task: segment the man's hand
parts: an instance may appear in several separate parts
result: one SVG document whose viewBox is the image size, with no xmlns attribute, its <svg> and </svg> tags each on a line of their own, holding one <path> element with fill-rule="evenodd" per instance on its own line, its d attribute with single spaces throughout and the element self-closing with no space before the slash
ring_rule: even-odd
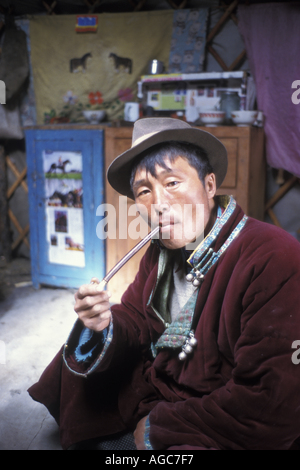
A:
<svg viewBox="0 0 300 470">
<path fill-rule="evenodd" d="M 112 296 L 109 292 L 97 290 L 99 282 L 98 280 L 93 279 L 91 284 L 81 286 L 75 295 L 75 305 L 74 309 L 80 319 L 83 323 L 85 327 L 98 332 L 102 331 L 110 325 L 111 315 L 109 299 Z"/>
<path fill-rule="evenodd" d="M 138 451 L 139 450 L 146 450 L 145 443 L 144 444 L 145 425 L 146 424 L 147 416 L 140 420 L 134 432 L 135 443 Z"/>
</svg>

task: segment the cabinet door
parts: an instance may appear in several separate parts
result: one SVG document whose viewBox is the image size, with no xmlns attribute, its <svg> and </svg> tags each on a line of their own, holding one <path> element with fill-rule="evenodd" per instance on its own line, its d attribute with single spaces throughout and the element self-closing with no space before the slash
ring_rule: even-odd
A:
<svg viewBox="0 0 300 470">
<path fill-rule="evenodd" d="M 46 284 L 64 287 L 78 287 L 84 283 L 88 283 L 93 276 L 103 279 L 106 270 L 105 261 L 105 241 L 97 238 L 96 231 L 97 220 L 96 215 L 96 208 L 104 202 L 104 169 L 103 146 L 103 130 L 40 130 L 36 129 L 26 131 L 26 137 L 30 214 L 30 229 L 32 272 L 33 283 L 36 288 L 41 284 Z"/>
</svg>

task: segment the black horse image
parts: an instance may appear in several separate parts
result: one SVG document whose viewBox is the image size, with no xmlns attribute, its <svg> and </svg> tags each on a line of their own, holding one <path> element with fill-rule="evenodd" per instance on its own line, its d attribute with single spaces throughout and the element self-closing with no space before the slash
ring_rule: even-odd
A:
<svg viewBox="0 0 300 470">
<path fill-rule="evenodd" d="M 70 71 L 71 73 L 75 73 L 79 71 L 80 67 L 81 68 L 83 73 L 85 73 L 87 64 L 87 59 L 92 57 L 92 54 L 90 53 L 86 53 L 80 58 L 74 58 L 70 60 Z"/>
<path fill-rule="evenodd" d="M 59 200 L 62 207 L 73 207 L 82 208 L 83 204 L 83 196 L 82 191 L 74 190 L 72 191 L 67 192 L 69 193 L 64 194 L 58 191 L 55 191 L 52 196 L 48 197 L 50 201 Z"/>
<path fill-rule="evenodd" d="M 113 58 L 116 71 L 120 72 L 120 67 L 123 67 L 126 72 L 130 74 L 132 73 L 132 61 L 130 58 L 126 58 L 120 57 L 113 53 L 109 53 L 109 58 Z"/>
<path fill-rule="evenodd" d="M 70 160 L 66 160 L 63 162 L 59 162 L 58 164 L 54 163 L 51 166 L 48 173 L 51 173 L 55 172 L 55 174 L 57 170 L 61 170 L 64 173 L 66 173 L 65 168 L 67 164 L 71 164 L 71 162 Z"/>
</svg>

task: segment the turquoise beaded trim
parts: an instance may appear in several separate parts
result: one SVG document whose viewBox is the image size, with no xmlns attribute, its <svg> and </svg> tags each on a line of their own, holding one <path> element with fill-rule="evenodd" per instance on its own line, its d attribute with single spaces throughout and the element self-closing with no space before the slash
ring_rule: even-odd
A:
<svg viewBox="0 0 300 470">
<path fill-rule="evenodd" d="M 216 239 L 224 226 L 228 221 L 232 215 L 236 208 L 236 202 L 232 196 L 230 198 L 226 197 L 227 206 L 222 216 L 218 218 L 214 226 L 211 231 L 200 245 L 196 249 L 192 254 L 188 260 L 189 263 L 192 267 L 198 264 L 203 255 Z"/>
<path fill-rule="evenodd" d="M 95 370 L 99 365 L 103 359 L 107 351 L 107 350 L 111 343 L 113 338 L 113 318 L 112 316 L 111 320 L 106 337 L 103 349 L 100 355 L 91 368 L 90 368 L 84 373 L 80 373 L 70 368 L 66 358 L 66 354 L 68 347 L 68 343 L 70 339 L 73 332 L 74 328 L 72 330 L 67 341 L 64 346 L 63 355 L 63 359 L 66 366 L 73 374 L 82 377 L 86 378 L 95 371 Z"/>
<path fill-rule="evenodd" d="M 145 425 L 144 442 L 147 451 L 148 450 L 153 450 L 152 446 L 150 442 L 150 424 L 149 417 L 148 415 Z"/>
<path fill-rule="evenodd" d="M 191 326 L 196 303 L 198 295 L 198 289 L 196 289 L 184 307 L 182 311 L 175 321 L 167 328 L 161 337 L 160 337 L 155 346 L 156 349 L 167 347 L 172 348 L 177 348 L 182 346 L 185 342 L 191 330 Z"/>
<path fill-rule="evenodd" d="M 219 260 L 222 255 L 237 236 L 243 228 L 249 218 L 245 215 L 243 218 L 222 246 L 218 252 L 214 252 L 212 248 L 209 248 L 205 257 L 201 260 L 199 264 L 192 269 L 190 273 L 193 274 L 197 272 L 198 276 L 201 275 L 205 276 L 214 264 Z M 204 262 L 208 259 L 207 263 L 203 266 Z"/>
</svg>

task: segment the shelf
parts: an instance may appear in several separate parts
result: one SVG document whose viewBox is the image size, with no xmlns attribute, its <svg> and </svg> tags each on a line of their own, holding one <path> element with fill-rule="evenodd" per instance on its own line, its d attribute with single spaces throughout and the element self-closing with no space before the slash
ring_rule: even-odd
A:
<svg viewBox="0 0 300 470">
<path fill-rule="evenodd" d="M 183 74 L 179 73 L 169 74 L 147 75 L 142 76 L 141 79 L 142 83 L 160 82 L 181 81 L 199 81 L 214 80 L 231 79 L 229 78 L 243 79 L 247 72 L 243 71 L 234 71 L 232 72 L 211 72 L 199 73 Z"/>
</svg>

